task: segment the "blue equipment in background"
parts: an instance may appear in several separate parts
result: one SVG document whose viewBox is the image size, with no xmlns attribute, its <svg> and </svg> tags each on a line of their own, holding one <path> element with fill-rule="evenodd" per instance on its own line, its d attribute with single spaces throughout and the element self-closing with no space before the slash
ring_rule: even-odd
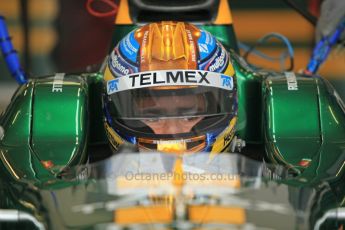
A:
<svg viewBox="0 0 345 230">
<path fill-rule="evenodd" d="M 327 58 L 330 52 L 332 47 L 338 42 L 340 37 L 345 30 L 345 18 L 343 18 L 339 24 L 335 32 L 329 36 L 323 37 L 316 46 L 313 51 L 313 53 L 306 70 L 305 69 L 305 74 L 310 75 L 316 74 L 316 73 L 321 65 Z"/>
<path fill-rule="evenodd" d="M 11 74 L 19 84 L 24 84 L 28 82 L 27 77 L 20 64 L 18 55 L 16 51 L 14 49 L 7 28 L 4 17 L 0 15 L 0 48 L 7 65 Z"/>
</svg>

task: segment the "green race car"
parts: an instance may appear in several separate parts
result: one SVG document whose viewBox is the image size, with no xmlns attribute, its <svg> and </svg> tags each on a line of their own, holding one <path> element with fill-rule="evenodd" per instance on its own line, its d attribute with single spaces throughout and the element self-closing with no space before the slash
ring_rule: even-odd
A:
<svg viewBox="0 0 345 230">
<path fill-rule="evenodd" d="M 154 1 L 121 0 L 114 26 L 113 44 L 119 44 L 110 52 L 99 72 L 74 74 L 60 73 L 31 79 L 17 89 L 7 109 L 0 117 L 0 228 L 11 229 L 262 229 L 342 229 L 344 223 L 345 177 L 345 106 L 335 90 L 326 80 L 315 75 L 255 70 L 239 55 L 229 6 L 226 0 L 213 1 L 177 2 L 173 7 L 169 1 L 158 4 Z M 168 131 L 155 128 L 159 119 L 155 111 L 148 111 L 144 105 L 152 102 L 145 100 L 137 102 L 137 98 L 159 96 L 155 100 L 170 105 L 164 109 L 164 121 L 181 119 L 175 110 L 166 109 L 182 102 L 175 98 L 182 95 L 186 104 L 190 99 L 184 97 L 186 91 L 201 95 L 212 95 L 202 98 L 196 95 L 196 107 L 192 114 L 184 115 L 184 120 L 193 124 L 202 123 L 192 136 L 180 135 L 168 136 Z M 190 61 L 187 68 L 180 63 L 173 69 L 158 68 L 163 64 L 151 60 L 178 60 L 182 56 Z M 143 120 L 155 135 L 134 136 L 145 129 L 135 119 Z M 198 61 L 194 60 L 189 48 L 198 45 Z M 172 52 L 157 48 L 162 40 L 163 47 L 174 47 Z M 140 93 L 126 93 L 137 87 Z M 230 104 L 216 104 L 224 99 Z M 147 54 L 142 47 L 153 50 Z M 194 21 L 194 25 L 180 21 Z M 167 100 L 163 99 L 166 95 L 173 96 Z M 199 67 L 195 69 L 191 67 L 193 63 Z M 221 115 L 227 119 L 223 124 Z M 203 131 L 212 126 L 212 131 Z M 129 126 L 131 131 L 124 134 Z"/>
</svg>

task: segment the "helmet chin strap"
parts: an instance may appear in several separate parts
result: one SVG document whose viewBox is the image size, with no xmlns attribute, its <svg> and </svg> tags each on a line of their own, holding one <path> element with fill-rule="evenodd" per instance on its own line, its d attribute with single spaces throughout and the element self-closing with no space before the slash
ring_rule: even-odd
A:
<svg viewBox="0 0 345 230">
<path fill-rule="evenodd" d="M 243 140 L 239 138 L 235 135 L 230 144 L 230 149 L 231 153 L 235 153 L 238 152 L 240 153 L 243 147 L 244 148 L 246 146 L 246 142 Z"/>
</svg>

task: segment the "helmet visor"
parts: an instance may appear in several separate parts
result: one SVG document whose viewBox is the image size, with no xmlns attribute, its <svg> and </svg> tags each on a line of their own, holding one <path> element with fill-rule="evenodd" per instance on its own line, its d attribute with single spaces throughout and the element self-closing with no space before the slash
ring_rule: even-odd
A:
<svg viewBox="0 0 345 230">
<path fill-rule="evenodd" d="M 235 100 L 234 92 L 217 88 L 200 86 L 192 87 L 183 86 L 183 87 L 174 89 L 148 88 L 124 91 L 110 95 L 110 112 L 112 117 L 116 119 L 134 119 L 153 120 L 160 119 L 183 118 L 188 118 L 226 114 L 231 114 L 235 112 L 236 101 Z"/>
<path fill-rule="evenodd" d="M 112 89 L 114 86 L 112 81 L 108 82 L 109 111 L 111 116 L 116 119 L 136 119 L 149 120 L 160 119 L 183 118 L 188 118 L 236 113 L 236 92 L 233 86 L 232 77 L 227 76 L 217 73 L 202 71 L 177 71 L 154 71 L 125 76 L 117 79 L 116 90 Z M 176 78 L 169 79 L 169 73 Z M 152 84 L 159 81 L 158 85 Z"/>
</svg>

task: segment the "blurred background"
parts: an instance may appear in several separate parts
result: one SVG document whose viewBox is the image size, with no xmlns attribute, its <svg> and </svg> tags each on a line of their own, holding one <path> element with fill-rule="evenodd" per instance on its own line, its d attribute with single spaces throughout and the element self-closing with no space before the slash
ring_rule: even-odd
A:
<svg viewBox="0 0 345 230">
<path fill-rule="evenodd" d="M 86 0 L 0 0 L 0 15 L 5 16 L 14 45 L 20 56 L 24 69 L 33 77 L 51 74 L 57 72 L 81 72 L 93 65 L 101 63 L 111 45 L 112 24 L 114 16 L 100 18 L 90 15 L 86 9 Z M 235 30 L 238 40 L 248 45 L 253 45 L 260 38 L 270 32 L 277 32 L 286 36 L 292 43 L 295 53 L 295 63 L 294 72 L 306 68 L 314 43 L 314 27 L 295 11 L 290 8 L 281 0 L 267 0 L 263 1 L 251 0 L 229 0 L 232 10 L 234 21 Z M 344 49 L 334 50 L 325 64 L 321 68 L 320 75 L 331 81 L 343 99 L 345 98 L 345 53 Z M 4 110 L 17 86 L 16 82 L 12 79 L 5 65 L 2 55 L 0 61 L 0 113 Z M 278 56 L 282 49 L 281 45 L 274 42 L 260 46 L 260 51 L 273 56 Z M 296 3 L 301 7 L 310 11 L 317 16 L 319 9 L 312 4 L 318 0 L 297 0 Z M 280 64 L 268 63 L 262 60 L 253 60 L 254 62 L 270 68 Z M 96 2 L 98 8 L 106 11 L 108 6 Z"/>
</svg>

